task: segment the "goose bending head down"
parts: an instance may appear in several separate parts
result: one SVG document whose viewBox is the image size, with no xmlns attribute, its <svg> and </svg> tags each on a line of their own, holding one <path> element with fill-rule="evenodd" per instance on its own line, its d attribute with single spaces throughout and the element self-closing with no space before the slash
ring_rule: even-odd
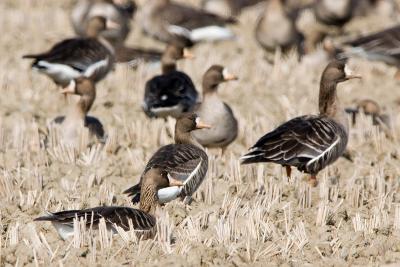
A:
<svg viewBox="0 0 400 267">
<path fill-rule="evenodd" d="M 189 199 L 201 184 L 206 175 L 208 167 L 208 157 L 199 143 L 192 138 L 191 132 L 198 129 L 211 127 L 203 123 L 197 115 L 193 113 L 187 113 L 177 120 L 175 131 L 175 144 L 166 145 L 157 150 L 150 159 L 145 168 L 138 184 L 123 192 L 133 197 L 132 202 L 135 203 L 140 201 L 141 205 L 146 205 L 142 207 L 146 211 L 152 208 L 155 202 L 164 203 L 171 201 L 179 197 Z M 160 176 L 168 177 L 161 183 L 154 183 L 155 179 L 161 180 Z M 160 172 L 159 178 L 154 176 L 155 169 Z M 144 187 L 149 188 L 146 192 Z"/>
<path fill-rule="evenodd" d="M 310 183 L 315 186 L 317 183 L 316 176 L 320 170 L 336 161 L 345 151 L 348 139 L 348 123 L 346 114 L 340 105 L 336 90 L 338 83 L 361 77 L 353 74 L 344 62 L 335 60 L 329 63 L 323 72 L 320 84 L 319 101 L 319 115 L 308 115 L 297 117 L 286 122 L 267 134 L 260 138 L 247 154 L 241 157 L 241 163 L 246 164 L 262 162 L 270 162 L 277 163 L 286 167 L 288 177 L 291 172 L 290 167 L 292 166 L 311 175 Z"/>
</svg>

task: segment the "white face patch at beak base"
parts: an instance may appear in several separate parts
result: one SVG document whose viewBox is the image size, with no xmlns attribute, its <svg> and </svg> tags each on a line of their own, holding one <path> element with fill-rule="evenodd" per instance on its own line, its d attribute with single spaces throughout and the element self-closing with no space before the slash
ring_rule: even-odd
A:
<svg viewBox="0 0 400 267">
<path fill-rule="evenodd" d="M 195 121 L 195 122 L 197 126 L 200 121 L 200 117 L 197 117 Z"/>
<path fill-rule="evenodd" d="M 224 78 L 225 79 L 231 75 L 228 70 L 227 68 L 224 68 L 222 72 L 222 74 Z"/>
<path fill-rule="evenodd" d="M 349 68 L 347 64 L 345 64 L 344 71 L 346 76 L 350 76 L 353 75 L 353 71 Z"/>
</svg>

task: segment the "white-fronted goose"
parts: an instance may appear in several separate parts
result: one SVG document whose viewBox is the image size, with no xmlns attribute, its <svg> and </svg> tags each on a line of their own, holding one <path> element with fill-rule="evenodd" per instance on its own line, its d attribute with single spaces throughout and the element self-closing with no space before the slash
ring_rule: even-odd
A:
<svg viewBox="0 0 400 267">
<path fill-rule="evenodd" d="M 150 117 L 159 117 L 163 118 L 170 116 L 177 118 L 184 112 L 190 111 L 196 103 L 198 95 L 197 91 L 190 77 L 185 73 L 176 70 L 176 63 L 179 59 L 193 57 L 187 50 L 180 46 L 171 44 L 167 46 L 166 50 L 164 52 L 161 60 L 162 70 L 162 74 L 154 77 L 147 81 L 145 87 L 144 100 L 142 106 L 146 114 Z"/>
<path fill-rule="evenodd" d="M 260 138 L 247 154 L 241 157 L 241 163 L 245 164 L 263 162 L 271 162 L 280 164 L 286 167 L 288 176 L 290 176 L 290 166 L 297 167 L 298 170 L 311 174 L 310 183 L 315 186 L 317 183 L 316 176 L 320 170 L 336 161 L 345 151 L 348 139 L 348 125 L 346 113 L 341 107 L 338 99 L 336 90 L 337 84 L 361 76 L 353 75 L 345 63 L 341 61 L 332 61 L 326 67 L 321 77 L 319 97 L 319 115 L 308 115 L 297 117 L 284 123 L 274 130 Z"/>
<path fill-rule="evenodd" d="M 213 65 L 204 74 L 202 83 L 203 89 L 203 101 L 196 107 L 195 112 L 203 119 L 212 125 L 213 127 L 209 129 L 204 129 L 193 132 L 193 136 L 199 143 L 205 147 L 220 147 L 224 149 L 232 142 L 234 141 L 238 133 L 238 123 L 230 107 L 218 97 L 217 89 L 220 83 L 231 80 L 236 80 L 237 77 L 229 73 L 227 69 L 219 65 Z"/>
<path fill-rule="evenodd" d="M 126 63 L 130 66 L 132 67 L 136 67 L 140 62 L 155 62 L 160 61 L 163 52 L 155 49 L 147 49 L 136 47 L 129 47 L 125 46 L 121 46 L 115 47 L 115 56 L 116 62 L 121 63 Z"/>
<path fill-rule="evenodd" d="M 97 35 L 108 27 L 114 27 L 114 23 L 102 17 L 92 17 L 87 26 L 87 38 L 77 38 L 67 39 L 56 44 L 47 52 L 39 54 L 25 55 L 23 58 L 35 59 L 31 67 L 41 72 L 52 78 L 55 83 L 63 87 L 67 86 L 71 80 L 80 77 L 91 77 L 96 82 L 104 78 L 108 72 L 112 69 L 114 61 L 114 51 L 111 45 L 103 38 Z"/>
<path fill-rule="evenodd" d="M 236 16 L 240 14 L 243 9 L 257 4 L 266 0 L 202 0 L 201 4 L 203 9 L 211 13 L 218 14 L 218 15 L 226 17 L 231 16 Z"/>
<path fill-rule="evenodd" d="M 123 230 L 128 231 L 132 228 L 140 236 L 147 234 L 154 230 L 156 224 L 156 220 L 154 216 L 140 210 L 127 207 L 113 206 L 101 206 L 103 207 L 98 207 L 80 210 L 69 210 L 52 213 L 49 212 L 48 215 L 36 218 L 34 221 L 50 221 L 56 229 L 60 236 L 65 240 L 74 235 L 74 220 L 84 221 L 87 228 L 98 229 L 100 223 L 100 219 L 104 219 L 107 229 L 112 231 L 113 233 L 117 233 L 117 226 L 122 228 Z"/>
<path fill-rule="evenodd" d="M 143 187 L 147 183 L 146 179 L 148 179 L 146 174 L 151 170 L 155 168 L 162 170 L 167 174 L 169 181 L 169 185 L 158 189 L 157 194 L 157 200 L 161 203 L 166 203 L 178 197 L 191 197 L 203 181 L 206 175 L 208 167 L 208 156 L 197 142 L 191 137 L 191 132 L 198 129 L 211 127 L 202 123 L 197 115 L 193 113 L 187 113 L 177 120 L 175 128 L 175 144 L 166 145 L 162 147 L 152 156 L 147 164 L 138 184 L 123 192 L 133 197 L 132 202 L 135 203 L 141 200 L 141 205 L 147 203 L 142 201 Z"/>
<path fill-rule="evenodd" d="M 211 13 L 206 12 L 202 10 L 196 9 L 189 6 L 176 3 L 169 0 L 150 0 L 143 6 L 142 19 L 142 27 L 145 32 L 151 36 L 161 41 L 169 43 L 174 42 L 178 42 L 182 45 L 188 46 L 194 43 L 202 41 L 210 41 L 231 39 L 235 36 L 230 29 L 226 28 L 226 24 L 237 22 L 232 18 L 223 18 Z"/>
<path fill-rule="evenodd" d="M 79 0 L 72 9 L 71 16 L 71 20 L 74 29 L 78 36 L 86 37 L 86 27 L 91 18 L 98 16 L 102 16 L 108 20 L 113 21 L 118 24 L 118 27 L 107 29 L 101 32 L 101 36 L 105 38 L 114 45 L 118 44 L 122 44 L 129 34 L 130 28 L 130 23 L 133 15 L 136 9 L 136 5 L 133 1 L 129 0 Z"/>
<path fill-rule="evenodd" d="M 352 17 L 354 8 L 356 4 L 357 0 L 316 0 L 316 3 L 314 5 L 314 12 L 317 19 L 320 22 L 327 25 L 342 26 L 349 21 Z"/>
<path fill-rule="evenodd" d="M 266 50 L 272 52 L 279 48 L 284 52 L 286 52 L 292 48 L 296 48 L 301 56 L 303 53 L 302 44 L 304 39 L 302 34 L 297 30 L 294 19 L 285 9 L 282 0 L 270 0 L 265 7 L 264 11 L 258 19 L 255 30 L 255 37 L 260 46 Z"/>
<path fill-rule="evenodd" d="M 75 94 L 80 96 L 80 99 L 76 105 L 70 110 L 66 116 L 60 116 L 54 119 L 53 123 L 61 125 L 63 138 L 68 144 L 73 144 L 78 136 L 80 127 L 85 127 L 89 129 L 90 135 L 95 137 L 102 142 L 104 138 L 104 131 L 103 126 L 97 118 L 90 116 L 86 116 L 91 107 L 96 97 L 96 91 L 94 83 L 91 79 L 82 77 L 72 80 L 68 86 L 64 88 L 61 92 L 65 94 Z"/>
<path fill-rule="evenodd" d="M 398 25 L 393 27 L 348 41 L 343 44 L 343 48 L 344 52 L 338 55 L 340 57 L 344 57 L 357 56 L 365 58 L 369 60 L 376 61 L 382 61 L 389 65 L 393 65 L 400 69 L 400 52 L 399 48 L 400 36 L 400 25 Z M 396 75 L 397 78 L 400 78 L 399 71 Z"/>
</svg>

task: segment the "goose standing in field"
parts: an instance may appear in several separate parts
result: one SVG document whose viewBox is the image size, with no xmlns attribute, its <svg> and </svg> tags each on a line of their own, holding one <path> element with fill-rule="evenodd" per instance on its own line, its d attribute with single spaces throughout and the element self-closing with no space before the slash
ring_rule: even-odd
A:
<svg viewBox="0 0 400 267">
<path fill-rule="evenodd" d="M 184 48 L 178 45 L 169 44 L 164 52 L 161 60 L 162 70 L 162 74 L 154 77 L 145 83 L 145 89 L 144 100 L 142 105 L 143 109 L 147 116 L 152 117 L 159 117 L 163 118 L 170 116 L 177 118 L 183 113 L 192 110 L 197 101 L 198 93 L 190 77 L 186 74 L 176 69 L 177 60 L 184 58 L 192 58 L 193 56 Z"/>
<path fill-rule="evenodd" d="M 148 0 L 143 7 L 142 14 L 142 28 L 147 34 L 161 41 L 169 43 L 174 42 L 178 42 L 182 45 L 189 46 L 196 42 L 207 41 L 228 40 L 234 38 L 234 33 L 226 27 L 226 24 L 237 22 L 232 18 L 223 18 L 211 13 L 206 12 L 186 5 L 175 3 L 169 0 Z"/>
<path fill-rule="evenodd" d="M 246 8 L 257 4 L 266 0 L 202 0 L 201 4 L 204 11 L 205 10 L 211 13 L 217 14 L 221 16 L 227 17 L 232 16 L 236 16 L 240 14 L 242 10 Z"/>
<path fill-rule="evenodd" d="M 381 61 L 386 63 L 386 64 L 395 66 L 399 69 L 396 74 L 396 78 L 400 80 L 400 51 L 399 47 L 400 37 L 400 25 L 399 25 L 380 31 L 351 40 L 344 43 L 342 49 L 344 52 L 340 53 L 339 56 L 341 58 L 356 56 L 362 57 L 374 61 Z"/>
<path fill-rule="evenodd" d="M 118 27 L 107 29 L 101 32 L 101 36 L 105 38 L 114 45 L 123 43 L 129 34 L 131 20 L 136 9 L 136 6 L 134 2 L 130 0 L 79 0 L 72 9 L 71 16 L 72 25 L 77 35 L 83 37 L 87 36 L 86 26 L 93 17 L 101 16 L 118 24 Z"/>
<path fill-rule="evenodd" d="M 86 116 L 91 107 L 96 97 L 96 89 L 92 80 L 88 78 L 82 77 L 71 81 L 70 84 L 61 91 L 64 94 L 75 94 L 80 96 L 80 99 L 76 105 L 68 112 L 66 116 L 59 116 L 53 120 L 53 124 L 60 128 L 63 139 L 67 144 L 76 144 L 79 134 L 79 130 L 84 127 L 88 128 L 89 134 L 98 140 L 103 141 L 105 137 L 103 126 L 97 118 L 90 116 Z"/>
<path fill-rule="evenodd" d="M 337 84 L 355 78 L 360 78 L 360 76 L 353 75 L 345 63 L 341 61 L 333 61 L 328 64 L 323 73 L 320 81 L 319 104 L 320 115 L 307 115 L 294 118 L 284 123 L 258 140 L 256 144 L 251 148 L 249 152 L 240 159 L 242 164 L 256 163 L 261 162 L 271 162 L 280 164 L 286 167 L 287 175 L 290 176 L 292 166 L 311 175 L 310 182 L 313 186 L 317 185 L 316 175 L 321 170 L 338 159 L 345 151 L 348 139 L 348 123 L 346 114 L 340 105 L 336 90 Z"/>
<path fill-rule="evenodd" d="M 258 19 L 255 30 L 255 37 L 260 46 L 267 51 L 274 52 L 278 47 L 284 52 L 288 52 L 291 48 L 295 48 L 301 56 L 303 53 L 303 42 L 304 38 L 297 28 L 293 17 L 286 11 L 282 0 L 270 0 L 267 4 L 264 11 Z"/>
<path fill-rule="evenodd" d="M 202 148 L 200 144 L 192 138 L 191 132 L 197 129 L 207 128 L 211 127 L 200 122 L 200 117 L 193 113 L 187 113 L 177 120 L 175 128 L 175 144 L 171 144 L 161 147 L 150 159 L 147 164 L 138 184 L 124 191 L 124 193 L 133 197 L 132 202 L 135 203 L 142 200 L 143 188 L 147 183 L 147 173 L 151 170 L 155 168 L 159 169 L 166 173 L 169 180 L 169 185 L 157 188 L 157 199 L 159 203 L 166 203 L 178 197 L 185 198 L 185 202 L 190 201 L 192 194 L 198 189 L 205 177 L 208 169 L 208 156 Z"/>
<path fill-rule="evenodd" d="M 237 77 L 229 73 L 227 69 L 219 65 L 213 65 L 208 69 L 204 75 L 202 84 L 203 88 L 203 101 L 196 107 L 195 112 L 203 119 L 214 126 L 209 129 L 204 129 L 193 132 L 193 136 L 203 147 L 221 147 L 223 151 L 230 143 L 234 141 L 238 133 L 238 123 L 229 105 L 228 105 L 219 98 L 217 90 L 220 83 L 237 79 Z"/>
<path fill-rule="evenodd" d="M 114 234 L 117 233 L 117 227 L 121 227 L 123 230 L 128 231 L 132 229 L 140 236 L 147 236 L 152 234 L 150 233 L 154 230 L 156 223 L 156 218 L 152 215 L 141 210 L 127 207 L 115 206 L 102 206 L 98 207 L 80 210 L 69 210 L 52 213 L 48 212 L 48 215 L 36 218 L 34 221 L 48 221 L 52 223 L 63 240 L 65 240 L 74 235 L 74 220 L 84 221 L 87 229 L 98 229 L 101 221 L 99 220 L 104 219 L 107 230 L 111 230 Z"/>
<path fill-rule="evenodd" d="M 58 85 L 64 87 L 68 85 L 71 80 L 80 77 L 91 77 L 96 83 L 104 78 L 113 67 L 114 59 L 114 50 L 108 41 L 101 37 L 99 33 L 110 27 L 115 27 L 114 23 L 105 19 L 104 17 L 92 17 L 87 26 L 87 37 L 83 38 L 77 38 L 67 39 L 56 44 L 47 52 L 39 54 L 25 55 L 23 58 L 35 59 L 31 67 L 47 75 Z"/>
</svg>

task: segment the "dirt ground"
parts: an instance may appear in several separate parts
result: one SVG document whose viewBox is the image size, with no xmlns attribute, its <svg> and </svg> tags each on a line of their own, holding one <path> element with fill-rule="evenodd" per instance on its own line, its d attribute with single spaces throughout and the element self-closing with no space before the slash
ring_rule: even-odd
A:
<svg viewBox="0 0 400 267">
<path fill-rule="evenodd" d="M 135 70 L 121 64 L 97 86 L 97 97 L 90 114 L 102 120 L 109 137 L 106 146 L 83 147 L 79 152 L 69 151 L 57 145 L 44 148 L 41 143 L 49 121 L 67 111 L 67 105 L 49 78 L 29 70 L 29 61 L 20 59 L 23 54 L 46 50 L 52 44 L 74 34 L 68 16 L 73 1 L 31 0 L 1 0 L 0 5 L 0 193 L 0 266 L 44 265 L 53 266 L 119 266 L 123 265 L 152 266 L 378 266 L 400 264 L 400 151 L 399 82 L 392 78 L 397 69 L 381 64 L 353 58 L 349 64 L 364 78 L 360 81 L 350 81 L 339 85 L 339 97 L 344 106 L 352 106 L 356 100 L 370 98 L 379 102 L 392 121 L 391 139 L 373 126 L 369 117 L 361 116 L 352 130 L 348 147 L 353 156 L 353 163 L 342 158 L 319 174 L 319 186 L 311 189 L 306 181 L 306 176 L 296 170 L 289 180 L 280 166 L 269 164 L 239 166 L 238 158 L 262 135 L 284 121 L 295 116 L 317 112 L 319 78 L 327 61 L 316 56 L 309 57 L 299 64 L 293 54 L 283 58 L 276 54 L 275 64 L 269 63 L 253 38 L 253 30 L 260 8 L 247 9 L 239 18 L 240 24 L 233 27 L 238 36 L 237 41 L 212 44 L 202 44 L 192 49 L 197 58 L 179 63 L 179 68 L 189 74 L 201 92 L 201 76 L 210 65 L 217 63 L 225 66 L 240 77 L 239 81 L 227 83 L 220 87 L 220 95 L 232 108 L 240 123 L 240 135 L 222 157 L 218 150 L 209 150 L 210 164 L 206 180 L 196 194 L 189 208 L 178 200 L 168 204 L 158 213 L 158 234 L 154 239 L 140 240 L 128 233 L 113 235 L 84 231 L 77 237 L 63 242 L 50 223 L 36 223 L 32 220 L 48 211 L 94 207 L 100 205 L 118 205 L 131 206 L 130 199 L 121 192 L 136 183 L 146 162 L 158 147 L 172 142 L 174 120 L 149 120 L 141 110 L 144 82 L 159 72 L 159 65 L 142 64 Z M 351 34 L 379 29 L 400 22 L 390 17 L 377 14 L 356 19 L 344 31 Z M 163 45 L 143 36 L 135 18 L 127 45 L 163 48 Z"/>
</svg>

